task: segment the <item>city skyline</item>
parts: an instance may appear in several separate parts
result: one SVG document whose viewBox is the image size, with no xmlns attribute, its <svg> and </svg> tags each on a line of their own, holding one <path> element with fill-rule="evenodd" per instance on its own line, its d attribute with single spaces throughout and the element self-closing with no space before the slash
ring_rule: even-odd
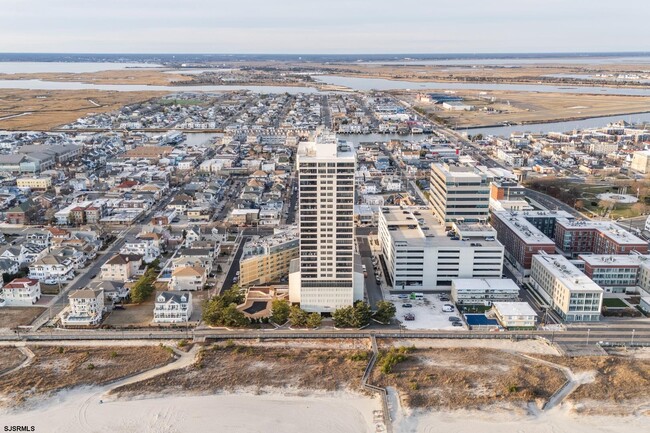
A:
<svg viewBox="0 0 650 433">
<path fill-rule="evenodd" d="M 0 52 L 213 53 L 284 53 L 288 54 L 395 53 L 470 53 L 639 51 L 647 47 L 648 38 L 644 31 L 643 14 L 631 13 L 646 6 L 639 0 L 625 0 L 602 14 L 603 1 L 585 2 L 534 1 L 523 4 L 511 0 L 487 3 L 469 0 L 458 3 L 428 7 L 413 1 L 400 2 L 399 8 L 385 0 L 374 2 L 372 8 L 359 1 L 343 2 L 336 0 L 321 8 L 304 2 L 286 1 L 281 4 L 269 4 L 255 0 L 240 2 L 225 8 L 218 3 L 198 0 L 190 7 L 176 2 L 143 0 L 128 2 L 121 0 L 89 7 L 87 2 L 67 0 L 53 4 L 39 0 L 27 3 L 11 0 L 4 11 L 6 24 L 0 31 Z"/>
</svg>

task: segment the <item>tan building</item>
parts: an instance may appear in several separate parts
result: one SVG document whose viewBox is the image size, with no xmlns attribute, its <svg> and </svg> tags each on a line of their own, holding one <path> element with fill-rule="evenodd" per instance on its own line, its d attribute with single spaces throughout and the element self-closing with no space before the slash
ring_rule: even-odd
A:
<svg viewBox="0 0 650 433">
<path fill-rule="evenodd" d="M 29 188 L 33 190 L 46 190 L 52 186 L 52 181 L 51 177 L 42 176 L 44 177 L 25 177 L 17 179 L 17 188 Z"/>
<path fill-rule="evenodd" d="M 630 168 L 633 170 L 643 174 L 650 173 L 650 151 L 645 150 L 641 151 L 634 152 L 633 157 Z"/>
<path fill-rule="evenodd" d="M 251 240 L 245 245 L 242 258 L 240 262 L 240 279 L 239 284 L 243 287 L 253 285 L 267 284 L 273 282 L 277 282 L 288 276 L 291 261 L 299 256 L 299 241 L 297 227 L 293 227 L 283 230 L 279 230 L 273 235 L 259 239 Z"/>
<path fill-rule="evenodd" d="M 101 278 L 104 280 L 124 282 L 142 273 L 143 262 L 142 261 L 142 256 L 133 254 L 116 254 L 101 266 Z"/>
<path fill-rule="evenodd" d="M 206 284 L 207 278 L 206 271 L 203 267 L 197 266 L 186 266 L 188 267 L 179 268 L 173 271 L 170 283 L 170 289 L 176 291 L 191 291 L 202 290 Z"/>
</svg>

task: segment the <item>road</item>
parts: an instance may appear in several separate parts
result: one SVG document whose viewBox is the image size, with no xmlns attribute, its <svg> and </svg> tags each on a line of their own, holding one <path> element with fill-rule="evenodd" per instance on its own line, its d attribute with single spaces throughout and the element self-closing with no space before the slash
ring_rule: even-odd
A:
<svg viewBox="0 0 650 433">
<path fill-rule="evenodd" d="M 525 196 L 533 200 L 543 206 L 548 210 L 562 210 L 567 212 L 571 214 L 577 218 L 585 218 L 585 216 L 570 206 L 555 198 L 540 192 L 525 188 Z"/>
<path fill-rule="evenodd" d="M 223 285 L 220 290 L 219 294 L 223 293 L 231 288 L 233 284 L 233 279 L 239 270 L 239 262 L 243 253 L 244 246 L 247 241 L 252 237 L 250 236 L 242 236 L 239 246 L 232 261 L 229 269 L 227 272 Z"/>
<path fill-rule="evenodd" d="M 367 338 L 372 335 L 381 338 L 441 338 L 464 339 L 486 338 L 491 339 L 518 339 L 545 338 L 563 348 L 589 348 L 600 342 L 628 346 L 650 346 L 650 321 L 642 319 L 623 320 L 577 325 L 570 325 L 566 331 L 509 331 L 499 332 L 458 330 L 460 331 L 411 331 L 399 329 L 396 325 L 366 328 L 361 330 L 336 330 L 332 328 L 299 331 L 287 329 L 277 329 L 261 330 L 255 329 L 235 330 L 202 328 L 192 329 L 159 329 L 126 331 L 110 330 L 52 330 L 41 332 L 0 333 L 0 341 L 20 341 L 109 340 L 132 340 L 198 338 L 221 339 L 244 338 L 248 339 L 281 338 L 287 339 L 300 338 Z"/>
<path fill-rule="evenodd" d="M 365 282 L 365 290 L 368 302 L 373 309 L 376 308 L 377 303 L 383 299 L 381 288 L 376 282 L 376 276 L 372 262 L 372 252 L 367 237 L 363 237 L 357 236 L 357 241 L 359 248 L 359 252 L 362 258 L 362 262 L 366 267 L 368 277 L 364 278 Z"/>
</svg>

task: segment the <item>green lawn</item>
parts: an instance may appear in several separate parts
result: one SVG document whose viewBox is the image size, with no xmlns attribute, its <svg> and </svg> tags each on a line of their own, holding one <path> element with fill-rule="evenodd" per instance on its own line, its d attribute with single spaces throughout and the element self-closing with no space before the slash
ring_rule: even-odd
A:
<svg viewBox="0 0 650 433">
<path fill-rule="evenodd" d="M 603 301 L 603 305 L 607 307 L 614 308 L 625 308 L 629 306 L 625 303 L 625 302 L 618 298 L 604 298 Z"/>
</svg>

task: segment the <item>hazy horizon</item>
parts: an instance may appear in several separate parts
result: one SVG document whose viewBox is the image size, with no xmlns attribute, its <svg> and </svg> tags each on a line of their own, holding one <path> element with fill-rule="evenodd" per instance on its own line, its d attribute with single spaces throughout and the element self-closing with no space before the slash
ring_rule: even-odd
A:
<svg viewBox="0 0 650 433">
<path fill-rule="evenodd" d="M 640 0 L 621 0 L 611 7 L 611 2 L 580 0 L 568 2 L 561 0 L 499 0 L 491 2 L 468 0 L 433 5 L 413 0 L 405 0 L 397 4 L 389 1 L 333 0 L 323 3 L 288 0 L 269 2 L 258 0 L 242 0 L 235 2 L 200 0 L 181 2 L 174 0 L 117 0 L 102 2 L 82 0 L 33 1 L 5 0 L 3 11 L 3 25 L 0 29 L 0 52 L 41 53 L 202 54 L 207 53 L 236 54 L 299 54 L 485 53 L 636 52 L 646 50 L 650 43 L 643 11 L 648 11 L 647 3 Z"/>
</svg>

